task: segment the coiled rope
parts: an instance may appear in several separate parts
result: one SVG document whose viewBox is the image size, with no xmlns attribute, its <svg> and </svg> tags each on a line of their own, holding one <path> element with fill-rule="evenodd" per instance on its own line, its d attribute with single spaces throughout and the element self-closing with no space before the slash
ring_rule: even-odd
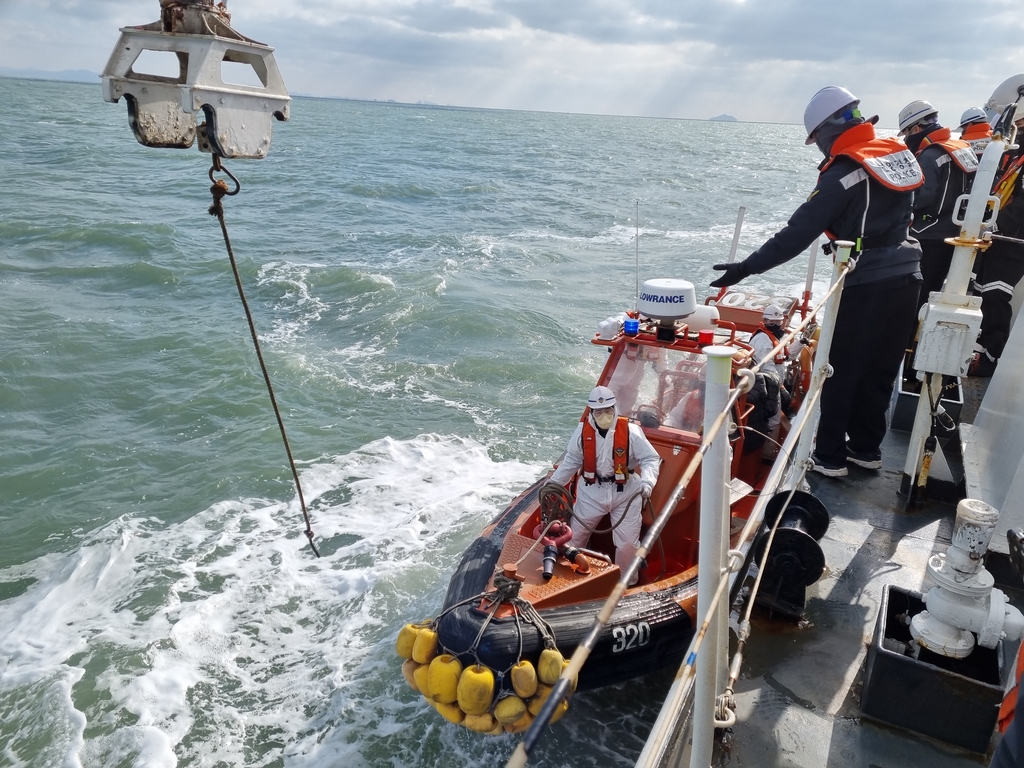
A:
<svg viewBox="0 0 1024 768">
<path fill-rule="evenodd" d="M 301 509 L 305 522 L 305 534 L 315 555 L 321 557 L 314 542 L 314 536 L 299 477 L 282 418 L 269 375 L 262 353 L 252 315 L 246 298 L 226 225 L 222 203 L 223 197 L 236 195 L 240 190 L 240 182 L 233 174 L 221 165 L 220 156 L 213 153 L 213 162 L 208 174 L 212 183 L 211 191 L 214 200 L 207 212 L 217 218 L 220 225 L 239 296 L 245 313 L 258 360 L 280 431 L 295 484 Z M 213 174 L 221 172 L 227 175 L 234 183 L 234 189 L 230 190 L 224 179 L 216 179 Z"/>
</svg>

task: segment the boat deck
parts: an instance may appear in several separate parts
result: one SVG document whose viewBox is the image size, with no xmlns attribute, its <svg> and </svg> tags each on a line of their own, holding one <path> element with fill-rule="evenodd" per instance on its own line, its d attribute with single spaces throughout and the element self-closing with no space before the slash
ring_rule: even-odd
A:
<svg viewBox="0 0 1024 768">
<path fill-rule="evenodd" d="M 813 474 L 808 478 L 813 493 L 825 503 L 833 520 L 821 542 L 828 570 L 808 591 L 804 619 L 799 624 L 756 613 L 736 694 L 738 720 L 729 739 L 729 766 L 786 766 L 874 768 L 968 766 L 987 765 L 987 757 L 871 720 L 859 711 L 865 663 L 886 583 L 921 592 L 928 557 L 948 547 L 956 504 L 930 500 L 919 509 L 906 511 L 897 495 L 909 433 L 891 430 L 883 447 L 883 470 L 871 471 L 850 465 L 850 476 L 835 479 Z M 967 389 L 962 421 L 971 422 L 985 384 L 973 379 Z M 957 477 L 958 457 L 949 457 L 951 472 Z M 1013 603 L 1020 605 L 1020 594 L 1009 593 Z"/>
</svg>

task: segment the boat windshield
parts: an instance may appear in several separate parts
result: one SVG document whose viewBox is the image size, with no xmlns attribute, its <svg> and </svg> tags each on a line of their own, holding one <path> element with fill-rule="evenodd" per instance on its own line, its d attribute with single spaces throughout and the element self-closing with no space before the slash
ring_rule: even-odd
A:
<svg viewBox="0 0 1024 768">
<path fill-rule="evenodd" d="M 703 354 L 628 342 L 622 348 L 606 384 L 616 395 L 618 412 L 640 422 L 642 426 L 650 428 L 665 426 L 698 433 L 703 422 L 704 368 L 706 359 Z"/>
</svg>

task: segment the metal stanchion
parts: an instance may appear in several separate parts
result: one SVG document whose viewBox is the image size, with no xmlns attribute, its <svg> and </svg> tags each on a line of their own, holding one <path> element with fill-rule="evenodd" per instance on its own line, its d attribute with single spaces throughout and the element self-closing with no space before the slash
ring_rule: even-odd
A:
<svg viewBox="0 0 1024 768">
<path fill-rule="evenodd" d="M 723 428 L 713 440 L 702 465 L 700 512 L 698 600 L 698 623 L 702 623 L 709 614 L 727 557 L 729 518 L 728 510 L 729 432 Z M 716 694 L 724 688 L 728 661 L 728 611 L 720 605 L 706 633 L 707 649 L 697 661 L 693 737 L 690 768 L 709 768 L 712 758 Z M 707 347 L 705 410 L 705 424 L 711 424 L 727 405 L 731 380 L 733 347 Z"/>
</svg>

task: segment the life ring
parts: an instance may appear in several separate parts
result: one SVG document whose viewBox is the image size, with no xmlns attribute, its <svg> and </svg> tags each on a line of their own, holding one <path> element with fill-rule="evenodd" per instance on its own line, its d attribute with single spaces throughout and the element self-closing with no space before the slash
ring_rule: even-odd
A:
<svg viewBox="0 0 1024 768">
<path fill-rule="evenodd" d="M 812 341 L 811 343 L 803 347 L 800 352 L 800 362 L 801 370 L 800 385 L 803 393 L 807 393 L 810 390 L 813 371 L 813 357 L 816 346 L 816 342 Z"/>
<path fill-rule="evenodd" d="M 796 359 L 792 361 L 791 366 L 793 374 L 790 410 L 794 412 L 798 410 L 803 400 L 810 389 L 813 372 L 813 361 L 817 343 L 814 339 L 809 344 L 803 347 Z"/>
</svg>

